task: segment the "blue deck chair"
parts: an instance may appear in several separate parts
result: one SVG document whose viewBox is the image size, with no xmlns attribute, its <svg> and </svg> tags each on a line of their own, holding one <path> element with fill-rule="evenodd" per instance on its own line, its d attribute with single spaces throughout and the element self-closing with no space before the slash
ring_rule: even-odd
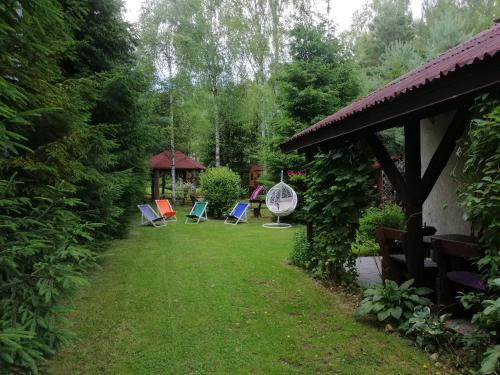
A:
<svg viewBox="0 0 500 375">
<path fill-rule="evenodd" d="M 205 221 L 208 219 L 206 210 L 207 208 L 208 202 L 202 202 L 198 201 L 196 202 L 195 202 L 189 214 L 185 215 L 187 216 L 185 223 L 186 224 L 198 224 L 201 220 Z"/>
<path fill-rule="evenodd" d="M 224 223 L 225 224 L 230 224 L 237 225 L 240 221 L 243 222 L 247 223 L 247 210 L 249 207 L 249 203 L 245 202 L 240 202 L 235 205 L 230 214 L 225 215 L 226 219 Z"/>
<path fill-rule="evenodd" d="M 148 222 L 152 224 L 155 227 L 161 227 L 167 225 L 167 223 L 164 217 L 159 215 L 153 210 L 149 204 L 139 204 L 137 206 L 141 212 L 141 224 L 143 225 Z"/>
</svg>

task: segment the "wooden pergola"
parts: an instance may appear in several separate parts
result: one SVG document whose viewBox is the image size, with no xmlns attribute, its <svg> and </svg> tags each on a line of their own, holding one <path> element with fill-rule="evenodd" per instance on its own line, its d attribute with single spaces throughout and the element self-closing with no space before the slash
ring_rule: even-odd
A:
<svg viewBox="0 0 500 375">
<path fill-rule="evenodd" d="M 500 89 L 500 23 L 483 32 L 381 88 L 284 141 L 280 148 L 285 152 L 298 151 L 304 153 L 309 160 L 319 148 L 326 149 L 334 147 L 335 142 L 341 139 L 366 140 L 390 181 L 401 197 L 407 218 L 407 258 L 408 274 L 418 284 L 422 284 L 424 271 L 424 252 L 422 248 L 422 206 L 454 151 L 457 141 L 463 134 L 471 119 L 471 107 L 475 98 L 481 93 L 494 91 Z M 422 171 L 420 131 L 420 120 L 453 111 L 454 116 L 432 158 L 426 170 Z M 377 134 L 382 129 L 404 126 L 405 150 L 405 178 L 400 174 Z M 312 225 L 308 223 L 308 237 L 312 239 Z"/>
<path fill-rule="evenodd" d="M 164 194 L 166 177 L 171 172 L 173 163 L 172 152 L 167 150 L 160 153 L 150 158 L 149 163 L 152 172 L 151 187 L 151 195 L 152 199 L 157 199 L 160 195 L 160 178 L 162 182 L 161 187 L 161 193 Z M 204 165 L 189 157 L 180 151 L 175 151 L 175 159 L 176 177 L 189 182 L 196 183 L 198 175 L 198 173 L 206 169 Z"/>
</svg>

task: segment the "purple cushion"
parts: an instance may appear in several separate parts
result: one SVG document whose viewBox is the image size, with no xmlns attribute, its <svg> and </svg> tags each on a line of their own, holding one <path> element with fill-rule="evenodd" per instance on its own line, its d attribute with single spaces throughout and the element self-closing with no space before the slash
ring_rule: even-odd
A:
<svg viewBox="0 0 500 375">
<path fill-rule="evenodd" d="M 452 272 L 447 272 L 447 276 L 450 281 L 469 287 L 474 289 L 485 290 L 485 286 L 483 282 L 480 274 L 466 271 L 454 271 Z"/>
</svg>

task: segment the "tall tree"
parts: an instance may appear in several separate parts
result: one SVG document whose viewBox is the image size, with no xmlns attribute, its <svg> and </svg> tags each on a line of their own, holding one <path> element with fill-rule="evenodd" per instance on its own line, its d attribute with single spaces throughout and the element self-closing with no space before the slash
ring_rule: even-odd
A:
<svg viewBox="0 0 500 375">
<path fill-rule="evenodd" d="M 140 72 L 133 71 L 132 40 L 127 24 L 120 18 L 121 1 L 8 1 L 0 5 L 0 87 L 0 146 L 2 150 L 0 166 L 0 296 L 0 336 L 7 339 L 0 343 L 0 373 L 37 373 L 36 360 L 52 353 L 56 346 L 67 339 L 67 333 L 56 323 L 59 311 L 55 306 L 66 293 L 84 282 L 82 275 L 95 261 L 98 238 L 108 238 L 122 234 L 124 214 L 130 199 L 137 200 L 137 193 L 142 193 L 143 132 L 138 97 L 144 83 Z"/>
<path fill-rule="evenodd" d="M 172 198 L 175 205 L 176 197 L 176 149 L 174 115 L 174 84 L 175 78 L 174 71 L 176 67 L 176 34 L 178 30 L 179 20 L 179 13 L 176 8 L 177 2 L 173 0 L 171 1 L 150 1 L 145 4 L 141 18 L 142 32 L 142 46 L 141 50 L 150 58 L 157 70 L 157 80 L 158 86 L 166 88 L 168 95 L 168 116 L 169 142 L 171 157 L 171 174 L 170 179 Z"/>
<path fill-rule="evenodd" d="M 388 46 L 395 46 L 399 43 L 398 48 L 403 49 L 405 45 L 413 40 L 415 33 L 415 29 L 408 0 L 371 0 L 363 7 L 361 11 L 356 12 L 353 21 L 353 26 L 352 35 L 355 41 L 354 48 L 356 59 L 365 77 L 365 91 L 371 91 L 387 81 L 387 80 L 380 76 L 380 71 L 379 66 Z"/>
</svg>

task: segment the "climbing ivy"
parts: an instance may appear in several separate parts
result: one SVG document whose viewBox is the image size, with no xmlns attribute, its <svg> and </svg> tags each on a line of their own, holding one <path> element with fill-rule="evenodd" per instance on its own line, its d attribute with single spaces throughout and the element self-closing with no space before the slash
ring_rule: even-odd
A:
<svg viewBox="0 0 500 375">
<path fill-rule="evenodd" d="M 370 188 L 371 184 L 370 157 L 364 146 L 358 143 L 340 142 L 330 151 L 318 152 L 308 166 L 308 188 L 305 194 L 305 208 L 307 217 L 313 224 L 314 235 L 312 247 L 308 253 L 311 257 L 307 263 L 309 269 L 318 277 L 342 283 L 352 282 L 356 273 L 355 268 L 355 257 L 351 251 L 351 244 L 354 240 L 359 218 L 364 210 L 373 202 L 373 196 Z"/>
<path fill-rule="evenodd" d="M 459 154 L 464 160 L 463 176 L 459 189 L 459 200 L 465 211 L 465 219 L 471 222 L 486 255 L 477 262 L 489 289 L 484 293 L 470 293 L 461 297 L 461 302 L 467 307 L 475 306 L 477 312 L 473 317 L 473 322 L 477 323 L 483 333 L 483 341 L 479 344 L 475 343 L 475 347 L 482 355 L 480 372 L 486 374 L 493 373 L 500 369 L 500 349 L 498 338 L 498 330 L 500 326 L 500 176 L 500 101 L 497 95 L 482 95 L 477 101 L 478 117 L 471 122 L 467 138 L 460 150 Z"/>
</svg>

